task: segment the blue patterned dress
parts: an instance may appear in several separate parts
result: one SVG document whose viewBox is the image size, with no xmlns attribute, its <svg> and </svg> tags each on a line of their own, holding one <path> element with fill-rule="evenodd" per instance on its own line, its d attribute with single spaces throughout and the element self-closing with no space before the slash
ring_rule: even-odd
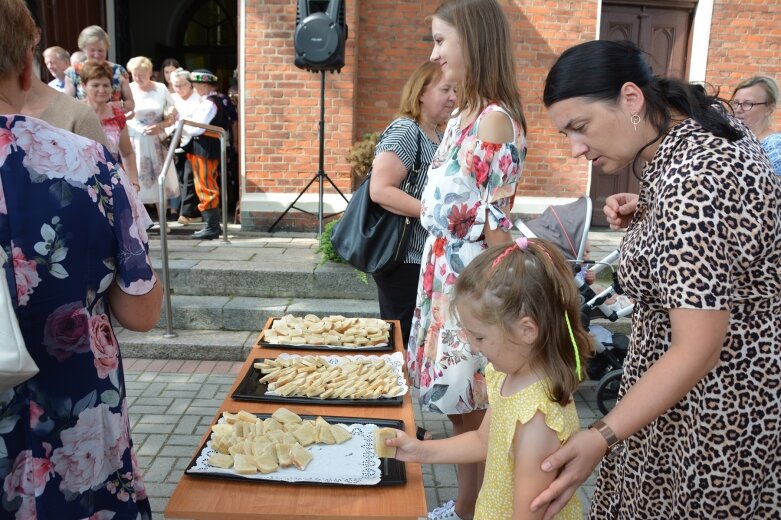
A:
<svg viewBox="0 0 781 520">
<path fill-rule="evenodd" d="M 137 519 L 141 500 L 148 504 L 133 452 L 128 417 L 123 369 L 118 344 L 111 326 L 107 292 L 113 282 L 127 294 L 142 295 L 154 288 L 155 280 L 148 255 L 146 230 L 150 221 L 123 171 L 117 167 L 111 154 L 101 145 L 28 116 L 0 116 L 0 245 L 10 259 L 4 270 L 26 345 L 41 371 L 37 376 L 0 395 L 0 518 L 20 520 Z"/>
</svg>

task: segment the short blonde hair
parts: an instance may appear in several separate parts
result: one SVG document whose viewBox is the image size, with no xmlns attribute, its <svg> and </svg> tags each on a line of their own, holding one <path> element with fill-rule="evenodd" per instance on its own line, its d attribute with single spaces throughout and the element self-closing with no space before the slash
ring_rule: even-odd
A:
<svg viewBox="0 0 781 520">
<path fill-rule="evenodd" d="M 70 53 L 66 50 L 61 47 L 57 46 L 53 46 L 46 49 L 42 53 L 45 58 L 47 54 L 51 54 L 58 59 L 66 61 L 69 61 L 70 57 Z"/>
<path fill-rule="evenodd" d="M 131 72 L 139 68 L 145 69 L 151 72 L 153 69 L 153 65 L 150 59 L 146 57 L 142 56 L 137 56 L 129 60 L 127 64 L 127 70 Z"/>
<path fill-rule="evenodd" d="M 771 108 L 775 107 L 779 97 L 779 88 L 777 82 L 772 77 L 766 76 L 756 76 L 743 81 L 737 85 L 733 92 L 732 97 L 734 97 L 737 91 L 745 88 L 749 88 L 756 85 L 763 89 L 767 97 L 767 106 Z"/>
<path fill-rule="evenodd" d="M 20 72 L 24 68 L 26 56 L 36 43 L 37 35 L 35 23 L 28 9 L 22 0 L 0 0 L 0 50 L 0 78 L 4 79 Z"/>
<path fill-rule="evenodd" d="M 416 68 L 403 86 L 398 116 L 407 117 L 420 122 L 421 109 L 420 98 L 427 87 L 438 84 L 442 76 L 441 67 L 433 62 L 427 61 Z"/>
<path fill-rule="evenodd" d="M 108 48 L 110 45 L 108 34 L 98 25 L 92 25 L 83 29 L 79 35 L 77 42 L 78 47 L 83 50 L 88 45 L 100 41 L 104 42 Z"/>
</svg>

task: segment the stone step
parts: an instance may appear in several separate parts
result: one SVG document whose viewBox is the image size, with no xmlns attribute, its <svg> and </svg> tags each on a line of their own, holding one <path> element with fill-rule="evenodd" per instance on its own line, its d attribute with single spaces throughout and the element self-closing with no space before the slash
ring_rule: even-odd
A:
<svg viewBox="0 0 781 520">
<path fill-rule="evenodd" d="M 172 298 L 172 307 L 173 327 L 176 331 L 183 330 L 199 330 L 260 331 L 269 317 L 278 317 L 288 314 L 300 315 L 313 314 L 323 316 L 336 314 L 351 317 L 379 317 L 379 308 L 376 298 L 371 300 L 325 298 L 319 299 L 267 298 L 239 296 L 210 296 L 180 295 L 174 294 Z M 166 328 L 165 306 L 157 326 L 162 329 Z"/>
<path fill-rule="evenodd" d="M 165 338 L 165 328 L 158 328 L 142 333 L 116 328 L 116 335 L 123 357 L 131 358 L 178 359 L 236 361 L 244 361 L 258 338 L 259 331 L 192 330 L 182 329 L 174 331 L 178 335 L 173 338 Z"/>
<path fill-rule="evenodd" d="M 225 260 L 170 259 L 169 263 L 170 269 L 170 286 L 174 294 L 213 296 L 241 296 L 271 298 L 303 298 L 376 299 L 376 285 L 371 277 L 362 277 L 360 273 L 347 265 L 331 263 L 313 266 L 311 262 L 280 261 L 274 262 L 256 262 Z M 160 260 L 154 258 L 153 265 L 162 278 L 162 265 Z"/>
</svg>

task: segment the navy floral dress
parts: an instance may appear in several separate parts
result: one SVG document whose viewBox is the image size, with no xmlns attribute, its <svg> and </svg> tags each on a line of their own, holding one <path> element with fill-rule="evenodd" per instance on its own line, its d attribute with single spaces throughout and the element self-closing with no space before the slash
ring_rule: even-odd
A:
<svg viewBox="0 0 781 520">
<path fill-rule="evenodd" d="M 39 375 L 0 395 L 0 476 L 2 480 L 0 518 L 21 520 L 136 519 L 140 509 L 148 509 L 148 500 L 138 471 L 130 437 L 123 369 L 118 345 L 111 325 L 107 292 L 113 282 L 128 294 L 145 295 L 156 283 L 148 255 L 146 229 L 151 222 L 124 173 L 103 146 L 33 118 L 17 115 L 0 117 L 0 245 L 10 260 L 1 274 L 7 278 L 25 343 L 40 370 Z"/>
</svg>

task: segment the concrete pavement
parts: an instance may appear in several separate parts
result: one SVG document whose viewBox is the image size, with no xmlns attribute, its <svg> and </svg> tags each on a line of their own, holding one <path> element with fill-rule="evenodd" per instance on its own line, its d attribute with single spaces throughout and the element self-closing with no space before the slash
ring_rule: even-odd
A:
<svg viewBox="0 0 781 520">
<path fill-rule="evenodd" d="M 163 518 L 163 511 L 167 502 L 224 399 L 228 393 L 242 364 L 238 362 L 134 359 L 125 359 L 125 367 L 132 436 L 155 518 Z M 456 496 L 457 486 L 455 468 L 451 465 L 423 465 L 425 489 L 429 510 Z M 594 404 L 595 383 L 586 380 L 576 396 L 576 403 L 582 427 L 586 427 L 601 415 Z M 441 415 L 422 412 L 416 408 L 416 418 L 419 425 L 427 429 L 438 439 L 450 434 L 449 421 Z M 578 491 L 586 510 L 593 492 L 594 481 L 594 476 Z"/>
<path fill-rule="evenodd" d="M 173 290 L 179 294 L 192 294 L 191 298 L 206 300 L 209 296 L 197 296 L 196 287 L 202 288 L 205 284 L 186 278 L 196 271 L 217 272 L 218 285 L 228 286 L 223 270 L 237 271 L 241 275 L 239 289 L 249 291 L 255 283 L 246 276 L 255 276 L 259 280 L 277 275 L 283 269 L 299 271 L 298 277 L 314 276 L 301 286 L 323 282 L 325 287 L 334 287 L 349 294 L 362 294 L 364 299 L 353 302 L 343 299 L 356 296 L 339 296 L 335 301 L 319 294 L 304 296 L 275 294 L 273 301 L 268 294 L 246 295 L 230 286 L 223 299 L 197 309 L 196 318 L 186 314 L 179 318 L 181 346 L 163 338 L 160 330 L 150 332 L 146 341 L 140 341 L 138 333 L 119 331 L 118 338 L 126 353 L 136 357 L 125 359 L 128 402 L 134 443 L 156 518 L 160 518 L 167 502 L 224 398 L 228 394 L 245 356 L 265 320 L 264 316 L 306 310 L 313 313 L 323 301 L 332 306 L 349 305 L 374 312 L 373 292 L 359 283 L 354 286 L 356 277 L 349 267 L 337 265 L 320 266 L 316 239 L 306 236 L 249 236 L 236 233 L 229 245 L 216 241 L 173 240 L 171 258 L 182 280 Z M 429 510 L 456 496 L 456 475 L 453 465 L 423 466 L 425 489 Z M 575 397 L 582 428 L 601 416 L 595 404 L 596 382 L 584 381 Z M 623 234 L 602 230 L 592 230 L 589 235 L 592 259 L 599 260 L 618 246 Z M 449 434 L 449 422 L 445 417 L 416 410 L 417 422 L 439 439 Z M 586 510 L 593 492 L 595 479 L 594 475 L 578 492 Z M 213 325 L 193 325 L 204 317 L 211 319 L 215 313 L 223 317 Z M 151 251 L 157 267 L 160 260 L 159 241 L 152 240 Z M 249 317 L 233 330 L 227 323 L 243 313 Z M 223 356 L 215 345 L 218 339 L 233 352 Z M 210 339 L 202 346 L 193 350 L 193 342 L 197 337 Z M 317 270 L 330 274 L 341 274 L 342 278 L 331 281 Z M 188 310 L 175 308 L 175 316 Z M 338 311 L 350 312 L 351 306 Z"/>
</svg>

